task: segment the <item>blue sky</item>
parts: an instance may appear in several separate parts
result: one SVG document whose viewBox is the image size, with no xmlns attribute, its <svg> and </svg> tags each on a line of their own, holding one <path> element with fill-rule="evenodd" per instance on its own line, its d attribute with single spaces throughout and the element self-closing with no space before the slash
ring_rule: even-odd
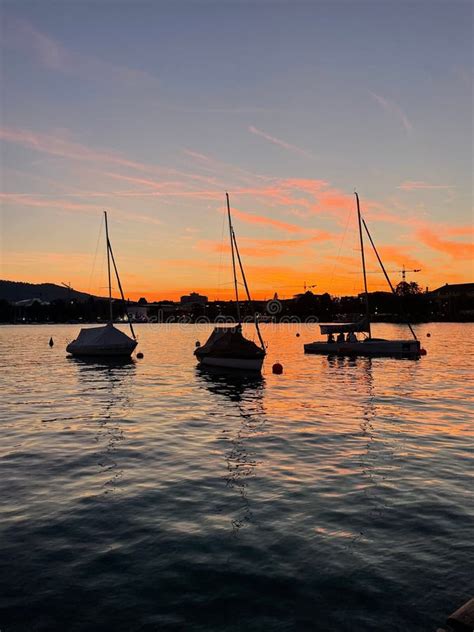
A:
<svg viewBox="0 0 474 632">
<path fill-rule="evenodd" d="M 424 268 L 418 282 L 429 286 L 472 279 L 472 3 L 463 2 L 353 2 L 78 2 L 4 3 L 2 7 L 2 278 L 55 281 L 67 273 L 79 289 L 87 289 L 102 207 L 109 208 L 118 257 L 123 261 L 129 294 L 167 295 L 193 289 L 222 294 L 217 282 L 227 259 L 222 240 L 222 208 L 226 188 L 237 211 L 235 224 L 257 294 L 289 293 L 310 275 L 322 290 L 338 293 L 359 290 L 351 272 L 356 262 L 352 190 L 359 190 L 366 215 L 391 269 L 405 264 Z"/>
</svg>

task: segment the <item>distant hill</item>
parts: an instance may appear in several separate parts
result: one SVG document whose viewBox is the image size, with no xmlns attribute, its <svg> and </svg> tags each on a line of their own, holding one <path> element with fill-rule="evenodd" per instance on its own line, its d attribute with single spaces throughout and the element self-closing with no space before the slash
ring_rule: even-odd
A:
<svg viewBox="0 0 474 632">
<path fill-rule="evenodd" d="M 75 299 L 78 301 L 87 301 L 91 295 L 87 293 L 77 291 L 63 286 L 50 283 L 35 284 L 3 280 L 0 280 L 0 299 L 6 300 L 12 302 L 37 298 L 49 302 L 56 300 L 68 300 Z"/>
</svg>

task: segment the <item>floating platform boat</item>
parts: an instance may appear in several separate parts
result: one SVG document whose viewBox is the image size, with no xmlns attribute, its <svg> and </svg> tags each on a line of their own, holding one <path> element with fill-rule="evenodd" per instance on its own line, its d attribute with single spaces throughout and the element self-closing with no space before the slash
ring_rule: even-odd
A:
<svg viewBox="0 0 474 632">
<path fill-rule="evenodd" d="M 321 335 L 327 335 L 327 341 L 316 341 L 304 345 L 304 353 L 313 354 L 359 356 L 368 356 L 417 358 L 426 353 L 421 347 L 415 333 L 407 319 L 406 323 L 414 339 L 390 340 L 372 337 L 365 260 L 364 243 L 362 229 L 363 225 L 385 277 L 393 293 L 397 294 L 390 280 L 373 241 L 365 221 L 361 217 L 359 198 L 356 192 L 357 211 L 364 290 L 365 317 L 356 322 L 320 323 Z M 358 341 L 356 333 L 362 333 L 364 337 Z M 336 340 L 333 335 L 337 335 Z"/>
<path fill-rule="evenodd" d="M 357 341 L 356 333 L 366 333 L 368 329 L 367 320 L 354 323 L 320 323 L 321 335 L 327 335 L 329 341 L 318 341 L 305 344 L 304 349 L 305 353 L 312 354 L 358 356 L 383 356 L 413 358 L 420 357 L 421 349 L 419 341 L 415 339 L 410 340 L 388 340 L 380 338 L 366 337 Z M 353 340 L 344 339 L 338 342 L 334 335 L 340 336 L 349 335 Z"/>
</svg>

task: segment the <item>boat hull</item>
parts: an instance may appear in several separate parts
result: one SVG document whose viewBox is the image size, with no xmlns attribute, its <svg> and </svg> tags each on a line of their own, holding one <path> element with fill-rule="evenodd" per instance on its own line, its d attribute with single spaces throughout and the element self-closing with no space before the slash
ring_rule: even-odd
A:
<svg viewBox="0 0 474 632">
<path fill-rule="evenodd" d="M 73 342 L 66 347 L 67 354 L 68 353 L 75 357 L 88 357 L 123 358 L 130 357 L 137 345 L 137 341 L 133 341 L 132 343 L 118 347 L 97 347 L 93 346 L 87 347 L 81 346 L 81 349 L 76 348 Z"/>
<path fill-rule="evenodd" d="M 264 358 L 237 358 L 209 356 L 204 356 L 202 357 L 198 357 L 198 361 L 201 366 L 220 367 L 224 369 L 235 369 L 241 371 L 261 371 Z"/>
<path fill-rule="evenodd" d="M 395 340 L 367 339 L 367 340 L 355 343 L 345 342 L 338 343 L 316 342 L 305 344 L 304 349 L 305 353 L 312 354 L 354 356 L 395 357 L 416 358 L 421 355 L 420 343 L 416 340 Z"/>
</svg>

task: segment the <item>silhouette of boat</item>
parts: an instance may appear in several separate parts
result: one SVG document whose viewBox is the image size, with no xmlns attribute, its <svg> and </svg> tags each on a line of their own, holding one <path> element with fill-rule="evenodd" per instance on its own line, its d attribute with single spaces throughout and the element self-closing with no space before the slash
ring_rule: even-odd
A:
<svg viewBox="0 0 474 632">
<path fill-rule="evenodd" d="M 406 323 L 414 339 L 404 340 L 389 340 L 372 337 L 365 260 L 364 244 L 362 226 L 363 225 L 387 281 L 393 293 L 397 294 L 390 280 L 373 241 L 365 221 L 361 216 L 359 198 L 356 192 L 358 224 L 361 250 L 361 258 L 364 286 L 365 317 L 356 322 L 320 323 L 321 334 L 328 336 L 328 341 L 317 341 L 305 344 L 304 349 L 305 353 L 322 354 L 404 357 L 413 358 L 419 358 L 422 352 L 419 341 L 413 329 L 408 321 Z M 366 337 L 359 341 L 356 336 L 358 332 L 363 333 Z M 334 335 L 339 336 L 334 341 Z"/>
<path fill-rule="evenodd" d="M 252 304 L 247 282 L 240 255 L 233 227 L 228 193 L 226 193 L 227 210 L 232 260 L 235 295 L 238 323 L 215 328 L 204 345 L 196 348 L 194 353 L 201 365 L 205 366 L 252 371 L 260 371 L 266 354 L 265 346 L 260 332 L 257 315 L 254 310 L 254 323 L 260 344 L 258 345 L 252 341 L 245 338 L 242 333 L 242 323 L 239 300 L 236 264 L 236 257 L 238 262 L 248 302 Z"/>
<path fill-rule="evenodd" d="M 78 357 L 98 357 L 117 358 L 130 357 L 137 344 L 136 338 L 132 324 L 129 319 L 130 328 L 133 338 L 116 328 L 113 324 L 111 280 L 111 271 L 110 262 L 112 262 L 123 302 L 125 300 L 112 249 L 109 238 L 108 229 L 107 212 L 104 211 L 106 235 L 109 301 L 109 322 L 104 326 L 81 329 L 77 338 L 67 345 L 66 351 L 72 355 Z"/>
</svg>

